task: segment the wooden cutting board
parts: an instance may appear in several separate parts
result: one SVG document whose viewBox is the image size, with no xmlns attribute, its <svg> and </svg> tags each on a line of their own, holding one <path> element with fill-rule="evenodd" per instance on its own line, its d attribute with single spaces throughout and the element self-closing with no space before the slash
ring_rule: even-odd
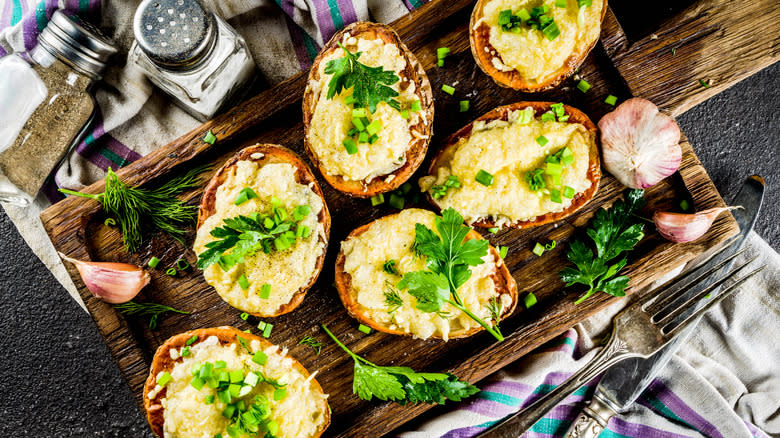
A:
<svg viewBox="0 0 780 438">
<path fill-rule="evenodd" d="M 436 151 L 442 138 L 494 107 L 521 100 L 561 101 L 583 110 L 595 121 L 612 109 L 602 101 L 611 93 L 624 100 L 634 94 L 650 98 L 670 113 L 678 113 L 777 59 L 780 17 L 773 1 L 698 1 L 672 19 L 652 25 L 653 34 L 626 36 L 612 12 L 608 11 L 600 43 L 578 72 L 593 86 L 586 95 L 576 89 L 572 78 L 556 90 L 532 96 L 500 88 L 477 68 L 469 51 L 467 29 L 472 0 L 436 0 L 392 24 L 428 72 L 436 98 L 434 137 L 430 150 Z M 341 241 L 355 227 L 395 211 L 387 205 L 373 208 L 368 200 L 356 200 L 339 193 L 320 181 L 333 218 L 330 249 L 320 278 L 297 311 L 268 321 L 276 325 L 269 340 L 284 346 L 311 371 L 319 370 L 318 379 L 327 393 L 334 415 L 327 436 L 379 436 L 400 426 L 429 409 L 428 405 L 402 407 L 394 403 L 363 402 L 351 393 L 352 362 L 318 327 L 325 322 L 352 350 L 378 364 L 410 366 L 421 371 L 448 371 L 475 383 L 617 300 L 602 293 L 575 307 L 576 293 L 566 293 L 556 273 L 565 265 L 566 241 L 589 221 L 595 210 L 610 204 L 622 194 L 623 187 L 606 173 L 597 195 L 581 212 L 559 223 L 528 230 L 510 230 L 487 236 L 492 244 L 510 247 L 506 262 L 522 293 L 533 292 L 540 302 L 530 309 L 520 309 L 502 325 L 507 340 L 498 344 L 486 333 L 453 342 L 423 341 L 377 333 L 365 335 L 356 330 L 358 323 L 347 315 L 333 286 L 333 264 Z M 282 144 L 304 155 L 301 98 L 307 77 L 304 72 L 266 91 L 119 171 L 120 177 L 131 185 L 163 181 L 201 163 L 214 163 L 215 169 L 239 149 L 260 142 Z M 66 265 L 86 305 L 140 405 L 143 386 L 154 351 L 168 336 L 199 327 L 230 325 L 254 330 L 258 320 L 241 321 L 238 311 L 225 304 L 195 269 L 175 278 L 164 275 L 165 268 L 151 271 L 152 283 L 138 297 L 191 312 L 187 315 L 169 314 L 161 318 L 158 330 L 150 331 L 143 320 L 125 317 L 89 293 L 73 266 Z M 160 267 L 167 267 L 182 257 L 195 264 L 196 254 L 164 235 L 151 236 L 137 254 L 124 253 L 117 229 L 103 226 L 104 217 L 97 202 L 71 197 L 42 212 L 42 221 L 57 250 L 75 259 L 126 262 L 142 265 L 153 255 L 161 258 Z M 647 226 L 647 235 L 630 257 L 627 274 L 631 276 L 631 292 L 641 290 L 664 273 L 720 243 L 738 231 L 732 216 L 723 214 L 704 238 L 688 244 L 670 244 Z M 647 191 L 645 216 L 657 209 L 674 209 L 681 199 L 689 199 L 698 210 L 725 205 L 689 143 L 684 139 L 681 171 Z M 296 343 L 305 335 L 312 335 L 325 344 L 320 356 Z M 539 259 L 530 252 L 535 242 L 559 241 L 558 247 Z M 453 50 L 444 68 L 436 68 L 436 48 L 446 46 Z M 183 195 L 187 201 L 197 205 L 203 187 Z M 219 138 L 213 147 L 201 140 L 209 129 Z M 471 110 L 460 114 L 458 100 L 471 100 Z M 734 55 L 709 49 L 726 42 Z M 441 92 L 442 83 L 456 87 L 454 97 Z M 84 190 L 93 194 L 104 190 L 102 181 Z M 714 79 L 711 88 L 699 86 L 698 79 Z M 186 240 L 191 245 L 195 232 L 191 229 Z"/>
</svg>

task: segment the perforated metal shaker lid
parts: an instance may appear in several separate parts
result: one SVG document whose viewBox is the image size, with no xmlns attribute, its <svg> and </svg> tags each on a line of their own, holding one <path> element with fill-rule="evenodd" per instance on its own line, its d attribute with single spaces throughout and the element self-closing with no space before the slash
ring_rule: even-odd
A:
<svg viewBox="0 0 780 438">
<path fill-rule="evenodd" d="M 173 68 L 181 68 L 196 64 L 209 53 L 216 38 L 216 26 L 213 13 L 209 11 L 197 0 L 145 0 L 140 3 L 134 17 L 134 35 L 138 45 L 149 58 L 158 65 Z"/>
<path fill-rule="evenodd" d="M 109 57 L 118 51 L 114 44 L 98 28 L 74 15 L 67 15 L 59 10 L 54 12 L 51 19 L 38 38 L 39 44 L 49 52 L 68 63 L 73 67 L 82 72 L 93 77 L 100 77 Z"/>
</svg>

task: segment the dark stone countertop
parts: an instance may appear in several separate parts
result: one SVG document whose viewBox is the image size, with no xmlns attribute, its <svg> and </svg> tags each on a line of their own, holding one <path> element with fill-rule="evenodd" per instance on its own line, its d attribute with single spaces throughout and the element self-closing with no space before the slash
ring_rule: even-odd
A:
<svg viewBox="0 0 780 438">
<path fill-rule="evenodd" d="M 5 382 L 0 404 L 0 434 L 5 436 L 78 437 L 94 436 L 137 437 L 151 436 L 142 413 L 137 407 L 127 386 L 89 316 L 75 303 L 25 244 L 5 214 L 0 212 L 0 290 L 3 298 L 0 302 L 0 381 Z M 776 110 L 780 105 L 780 62 L 766 69 L 684 114 L 678 120 L 721 193 L 729 194 L 750 174 L 757 173 L 765 177 L 769 188 L 763 214 L 757 226 L 758 232 L 777 250 L 780 246 L 780 211 L 775 207 L 780 201 L 780 160 L 774 157 L 780 135 L 780 119 Z"/>
</svg>

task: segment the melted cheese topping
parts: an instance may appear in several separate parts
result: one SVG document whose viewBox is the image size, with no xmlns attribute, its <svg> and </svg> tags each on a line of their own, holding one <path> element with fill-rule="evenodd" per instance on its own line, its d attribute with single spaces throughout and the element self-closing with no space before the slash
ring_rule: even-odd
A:
<svg viewBox="0 0 780 438">
<path fill-rule="evenodd" d="M 517 70 L 523 78 L 531 82 L 542 83 L 554 77 L 573 53 L 583 53 L 599 37 L 603 2 L 594 0 L 592 6 L 578 7 L 577 0 L 567 0 L 567 8 L 556 7 L 555 0 L 490 0 L 484 5 L 482 21 L 490 27 L 489 43 L 498 52 L 491 62 L 499 70 L 506 71 Z M 523 8 L 530 12 L 533 7 L 541 7 L 543 4 L 549 7 L 549 13 L 560 30 L 560 35 L 551 41 L 540 31 L 524 24 L 520 25 L 521 32 L 503 31 L 498 22 L 499 13 L 510 8 L 515 14 Z"/>
<path fill-rule="evenodd" d="M 545 158 L 567 146 L 574 156 L 574 164 L 563 166 L 560 191 L 566 186 L 572 187 L 578 194 L 590 188 L 591 183 L 587 176 L 589 165 L 589 151 L 596 137 L 581 124 L 556 122 L 542 122 L 538 117 L 525 124 L 517 123 L 519 110 L 509 114 L 509 121 L 475 122 L 470 136 L 460 139 L 439 161 L 436 175 L 420 178 L 420 186 L 423 191 L 444 183 L 449 175 L 457 175 L 462 187 L 449 189 L 446 195 L 435 202 L 443 209 L 451 206 L 464 217 L 467 223 L 473 223 L 486 218 L 493 220 L 499 226 L 514 222 L 531 220 L 546 213 L 563 211 L 571 205 L 572 199 L 561 197 L 562 203 L 553 202 L 549 195 L 552 182 L 550 176 L 544 175 L 547 188 L 539 191 L 532 191 L 525 179 L 526 172 L 545 166 Z M 492 185 L 485 186 L 475 180 L 476 175 L 481 169 L 495 176 Z M 536 140 L 541 134 L 549 140 L 542 148 Z"/>
<path fill-rule="evenodd" d="M 245 374 L 250 371 L 260 372 L 265 376 L 286 384 L 286 398 L 273 402 L 273 386 L 259 382 L 250 394 L 244 398 L 250 400 L 256 395 L 262 395 L 271 400 L 271 417 L 279 426 L 278 438 L 288 437 L 293 438 L 314 436 L 323 425 L 326 417 L 322 409 L 322 400 L 328 397 L 321 392 L 313 381 L 313 375 L 308 377 L 294 367 L 292 359 L 286 356 L 286 350 L 280 350 L 278 346 L 270 346 L 263 351 L 269 358 L 264 366 L 251 361 L 252 356 L 236 344 L 220 345 L 218 337 L 212 336 L 190 347 L 191 354 L 176 363 L 170 373 L 172 379 L 166 386 L 166 396 L 161 401 L 164 411 L 164 438 L 212 438 L 218 433 L 227 438 L 226 428 L 230 421 L 221 414 L 226 406 L 216 395 L 215 390 L 205 384 L 200 391 L 190 385 L 192 378 L 191 370 L 194 365 L 221 360 L 226 362 L 225 371 L 243 370 Z M 260 343 L 255 340 L 250 345 L 252 352 L 260 350 Z M 214 396 L 213 404 L 205 404 L 205 398 L 210 395 Z"/>
<path fill-rule="evenodd" d="M 259 167 L 255 161 L 239 161 L 230 170 L 224 183 L 218 187 L 216 198 L 216 213 L 206 219 L 198 230 L 193 250 L 198 254 L 206 250 L 205 244 L 216 239 L 209 234 L 213 229 L 222 225 L 223 219 L 250 214 L 254 212 L 267 213 L 271 211 L 270 200 L 275 197 L 281 200 L 281 207 L 291 214 L 299 205 L 310 205 L 310 214 L 299 223 L 313 231 L 308 238 L 300 238 L 287 250 L 267 254 L 261 251 L 245 258 L 244 263 L 239 263 L 226 272 L 217 263 L 204 269 L 204 276 L 208 284 L 212 285 L 223 299 L 235 308 L 251 313 L 272 314 L 289 301 L 300 288 L 308 284 L 315 273 L 317 259 L 323 252 L 326 239 L 323 226 L 318 221 L 318 215 L 323 207 L 323 201 L 309 186 L 298 183 L 295 178 L 295 168 L 289 163 L 270 163 Z M 251 187 L 258 196 L 237 206 L 234 202 L 240 191 L 246 187 Z M 262 299 L 259 294 L 262 287 L 266 283 L 272 285 L 269 299 Z M 246 291 L 237 281 L 243 273 L 251 285 Z"/>
<path fill-rule="evenodd" d="M 328 61 L 344 57 L 344 52 L 339 48 L 323 58 L 319 65 L 319 81 L 313 81 L 309 85 L 314 90 L 314 106 L 312 120 L 307 133 L 309 144 L 323 171 L 329 175 L 340 176 L 346 180 L 370 182 L 374 178 L 392 173 L 407 161 L 406 152 L 414 137 L 409 128 L 420 121 L 421 113 L 410 112 L 410 118 L 406 121 L 398 111 L 383 102 L 378 105 L 375 113 L 369 116 L 369 120 L 379 120 L 382 126 L 378 133 L 378 140 L 373 144 L 363 143 L 357 144 L 357 154 L 348 154 L 343 144 L 349 130 L 353 127 L 351 114 L 352 106 L 346 104 L 345 99 L 352 94 L 352 90 L 345 90 L 331 99 L 327 99 L 328 85 L 332 75 L 323 73 Z M 353 53 L 360 51 L 359 62 L 372 67 L 382 67 L 386 70 L 392 70 L 401 78 L 400 72 L 406 68 L 406 61 L 398 46 L 386 43 L 379 39 L 373 40 L 362 39 L 346 35 L 342 43 Z M 415 94 L 415 82 L 403 78 L 390 87 L 400 93 L 395 99 L 400 103 L 402 108 L 407 108 L 420 98 Z"/>
<path fill-rule="evenodd" d="M 416 299 L 405 290 L 398 290 L 396 285 L 406 273 L 425 269 L 425 258 L 417 256 L 410 250 L 415 238 L 415 224 L 420 223 L 435 231 L 434 220 L 437 216 L 432 212 L 420 209 L 406 209 L 397 214 L 378 219 L 362 234 L 342 242 L 342 250 L 345 255 L 344 271 L 351 276 L 352 293 L 361 313 L 367 317 L 393 330 L 398 330 L 422 339 L 435 335 L 447 340 L 451 334 L 459 334 L 479 324 L 461 311 L 448 304 L 443 305 L 442 311 L 449 314 L 447 320 L 434 313 L 425 313 L 415 307 Z M 458 290 L 466 308 L 484 320 L 490 320 L 488 305 L 491 299 L 498 295 L 492 277 L 501 261 L 495 259 L 489 252 L 483 259 L 485 263 L 471 268 L 473 274 Z M 390 287 L 396 289 L 403 301 L 403 305 L 391 313 L 385 301 L 385 292 Z M 399 275 L 388 274 L 383 268 L 384 263 L 394 259 Z M 511 305 L 511 297 L 505 293 L 501 298 L 502 309 Z"/>
</svg>

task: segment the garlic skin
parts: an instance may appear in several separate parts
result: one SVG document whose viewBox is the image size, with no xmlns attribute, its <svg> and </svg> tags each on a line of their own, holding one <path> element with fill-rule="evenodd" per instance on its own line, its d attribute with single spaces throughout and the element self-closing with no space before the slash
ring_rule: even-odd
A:
<svg viewBox="0 0 780 438">
<path fill-rule="evenodd" d="M 601 137 L 602 155 L 602 162 L 605 168 L 622 183 L 630 188 L 643 189 L 650 187 L 673 173 L 679 168 L 682 157 L 680 142 L 681 132 L 675 121 L 669 116 L 660 112 L 652 102 L 641 98 L 631 98 L 620 105 L 613 111 L 605 115 L 598 123 Z"/>
<path fill-rule="evenodd" d="M 678 243 L 689 242 L 697 239 L 704 235 L 709 229 L 715 220 L 722 212 L 742 207 L 723 207 L 704 210 L 696 213 L 690 214 L 667 212 L 655 212 L 653 216 L 653 220 L 659 233 L 666 239 Z"/>
<path fill-rule="evenodd" d="M 87 262 L 74 259 L 59 253 L 63 259 L 74 264 L 78 270 L 88 290 L 95 296 L 108 303 L 117 304 L 128 302 L 136 296 L 150 281 L 150 274 L 139 267 L 131 264 L 107 262 Z"/>
</svg>

